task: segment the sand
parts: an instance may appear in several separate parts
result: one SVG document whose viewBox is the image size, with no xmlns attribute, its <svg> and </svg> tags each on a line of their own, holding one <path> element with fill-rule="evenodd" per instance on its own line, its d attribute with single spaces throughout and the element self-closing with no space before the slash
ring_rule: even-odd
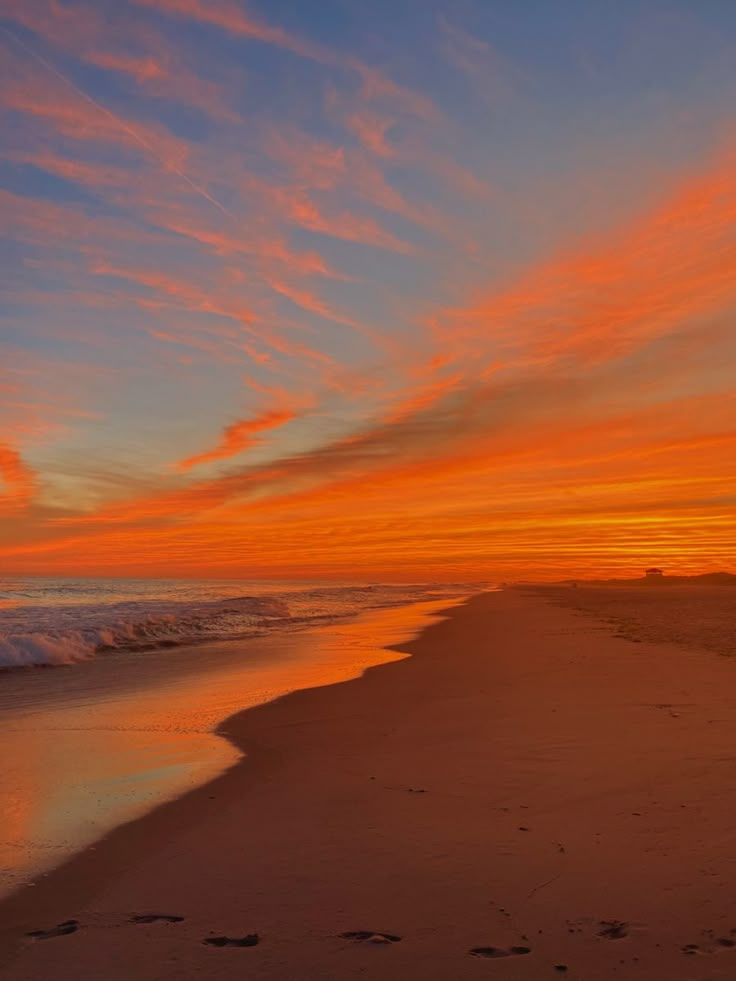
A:
<svg viewBox="0 0 736 981">
<path fill-rule="evenodd" d="M 361 679 L 294 694 L 231 718 L 224 730 L 249 756 L 216 781 L 116 831 L 59 870 L 1 905 L 0 979 L 279 979 L 516 979 L 723 979 L 736 977 L 735 839 L 736 787 L 736 661 L 704 650 L 618 637 L 593 612 L 564 608 L 538 596 L 511 590 L 475 597 L 403 648 L 414 657 L 371 669 Z M 183 919 L 134 922 L 134 917 L 160 915 Z M 29 937 L 26 932 L 55 929 L 58 935 Z"/>
<path fill-rule="evenodd" d="M 605 619 L 617 635 L 635 641 L 674 643 L 695 650 L 706 650 L 725 655 L 736 655 L 736 577 L 727 585 L 693 583 L 685 578 L 668 577 L 660 581 L 613 581 L 607 585 L 582 582 L 574 588 L 567 586 L 540 586 L 532 589 L 548 600 Z"/>
</svg>

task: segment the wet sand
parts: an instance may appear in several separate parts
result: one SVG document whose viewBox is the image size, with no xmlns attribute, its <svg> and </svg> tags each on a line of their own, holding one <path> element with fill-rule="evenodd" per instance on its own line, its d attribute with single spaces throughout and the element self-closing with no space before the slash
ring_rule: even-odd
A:
<svg viewBox="0 0 736 981">
<path fill-rule="evenodd" d="M 589 981 L 618 978 L 709 981 L 736 977 L 735 839 L 736 787 L 736 661 L 710 652 L 614 636 L 600 617 L 552 604 L 538 595 L 508 591 L 477 596 L 400 649 L 415 656 L 374 668 L 355 681 L 300 692 L 232 717 L 222 730 L 248 756 L 215 781 L 125 827 L 0 907 L 2 979 L 221 979 L 249 977 L 278 981 L 508 978 L 522 981 L 559 976 Z"/>
</svg>

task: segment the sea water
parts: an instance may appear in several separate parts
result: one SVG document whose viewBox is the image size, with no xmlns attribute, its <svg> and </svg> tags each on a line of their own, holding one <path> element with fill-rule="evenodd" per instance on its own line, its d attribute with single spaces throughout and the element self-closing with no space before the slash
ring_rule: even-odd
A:
<svg viewBox="0 0 736 981">
<path fill-rule="evenodd" d="M 0 668 L 72 664 L 115 651 L 149 651 L 216 640 L 235 639 L 333 622 L 361 611 L 456 596 L 468 590 L 464 584 L 383 584 L 270 582 L 237 580 L 66 579 L 62 578 L 0 579 Z"/>
</svg>

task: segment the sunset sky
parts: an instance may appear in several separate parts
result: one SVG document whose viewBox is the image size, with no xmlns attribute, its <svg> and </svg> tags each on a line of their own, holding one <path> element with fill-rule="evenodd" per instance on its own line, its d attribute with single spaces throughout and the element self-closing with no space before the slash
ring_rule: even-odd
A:
<svg viewBox="0 0 736 981">
<path fill-rule="evenodd" d="M 720 0 L 523 0 L 93 0 L 0 0 L 0 219 L 2 230 L 0 333 L 0 574 L 286 577 L 410 580 L 637 574 L 653 563 L 677 573 L 732 569 L 736 523 L 736 4 Z"/>
</svg>

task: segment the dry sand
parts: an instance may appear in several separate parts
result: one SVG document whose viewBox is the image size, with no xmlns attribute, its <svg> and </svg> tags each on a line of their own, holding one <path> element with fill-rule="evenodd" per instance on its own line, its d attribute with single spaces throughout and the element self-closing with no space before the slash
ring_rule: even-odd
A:
<svg viewBox="0 0 736 981">
<path fill-rule="evenodd" d="M 581 583 L 575 589 L 568 586 L 541 586 L 533 590 L 553 602 L 595 615 L 606 620 L 619 636 L 632 640 L 679 644 L 694 649 L 711 651 L 722 654 L 736 655 L 736 579 L 729 585 L 697 584 L 688 579 L 667 578 L 660 581 L 641 580 L 635 584 L 625 581 L 606 584 Z"/>
<path fill-rule="evenodd" d="M 736 978 L 736 661 L 711 653 L 611 636 L 610 626 L 586 612 L 562 608 L 536 595 L 508 591 L 477 596 L 404 647 L 415 657 L 372 669 L 361 680 L 297 693 L 229 719 L 224 730 L 250 756 L 216 781 L 122 829 L 0 907 L 2 981 L 34 979 L 259 979 L 340 981 L 353 978 L 400 979 L 625 979 L 711 981 Z M 24 934 L 78 919 L 79 929 L 43 940 Z M 256 946 L 216 946 L 204 939 L 260 935 Z M 133 923 L 141 913 L 180 916 L 179 922 Z M 366 931 L 370 939 L 344 939 L 342 933 Z"/>
</svg>

